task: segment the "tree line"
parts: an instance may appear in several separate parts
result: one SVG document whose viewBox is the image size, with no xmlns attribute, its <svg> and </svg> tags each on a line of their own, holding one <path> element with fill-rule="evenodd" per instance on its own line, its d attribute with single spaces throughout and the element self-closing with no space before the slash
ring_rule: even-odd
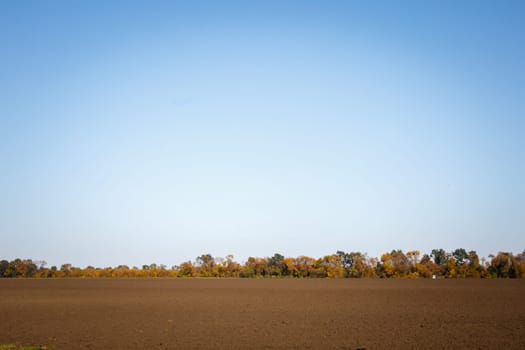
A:
<svg viewBox="0 0 525 350">
<path fill-rule="evenodd" d="M 187 261 L 169 268 L 165 265 L 149 264 L 141 267 L 122 265 L 114 267 L 98 268 L 91 266 L 83 268 L 75 267 L 70 264 L 62 264 L 59 269 L 55 266 L 47 267 L 46 262 L 28 259 L 0 260 L 0 277 L 7 278 L 25 277 L 34 278 L 64 278 L 68 277 L 85 278 L 184 277 L 275 278 L 525 278 L 525 251 L 515 255 L 509 252 L 500 252 L 496 255 L 489 255 L 489 259 L 480 258 L 476 252 L 460 248 L 450 252 L 440 249 L 433 249 L 430 254 L 421 254 L 419 250 L 406 251 L 396 250 L 383 254 L 379 258 L 369 257 L 366 253 L 337 251 L 336 253 L 319 258 L 305 256 L 287 257 L 277 253 L 270 257 L 250 257 L 242 264 L 234 260 L 232 254 L 223 258 L 204 253 L 193 261 Z"/>
</svg>

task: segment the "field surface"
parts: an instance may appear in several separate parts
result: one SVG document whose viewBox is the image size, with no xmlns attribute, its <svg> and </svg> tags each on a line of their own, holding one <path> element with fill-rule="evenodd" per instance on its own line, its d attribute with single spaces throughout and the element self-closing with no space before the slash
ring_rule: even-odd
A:
<svg viewBox="0 0 525 350">
<path fill-rule="evenodd" d="M 525 280 L 341 280 L 319 279 L 312 280 L 204 279 L 61 279 L 49 280 L 27 279 L 2 279 L 0 283 L 0 344 L 44 345 L 52 349 L 377 349 L 438 349 L 449 348 L 468 349 L 525 349 Z"/>
</svg>

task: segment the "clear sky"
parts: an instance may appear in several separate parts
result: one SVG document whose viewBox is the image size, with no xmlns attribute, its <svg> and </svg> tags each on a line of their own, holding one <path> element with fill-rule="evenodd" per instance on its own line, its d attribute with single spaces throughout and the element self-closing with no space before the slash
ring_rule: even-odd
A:
<svg viewBox="0 0 525 350">
<path fill-rule="evenodd" d="M 374 257 L 392 249 L 472 249 L 485 256 L 500 251 L 521 252 L 525 247 L 525 1 L 106 1 L 8 1 L 0 1 L 0 259 L 30 258 L 54 264 L 69 263 L 78 266 L 140 265 L 154 262 L 173 265 L 207 252 L 219 257 L 232 253 L 239 262 L 250 256 L 270 256 L 277 252 L 287 256 L 307 255 L 317 257 L 340 250 L 365 252 Z"/>
</svg>

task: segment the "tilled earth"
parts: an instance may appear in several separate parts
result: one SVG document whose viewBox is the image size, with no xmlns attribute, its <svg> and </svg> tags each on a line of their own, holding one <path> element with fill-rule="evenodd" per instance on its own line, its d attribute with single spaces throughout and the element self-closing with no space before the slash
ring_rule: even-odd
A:
<svg viewBox="0 0 525 350">
<path fill-rule="evenodd" d="M 340 280 L 322 279 L 78 279 L 1 279 L 0 284 L 0 344 L 44 345 L 52 349 L 377 349 L 442 349 L 446 348 L 469 349 L 525 349 L 525 280 L 381 280 L 353 279 Z"/>
</svg>

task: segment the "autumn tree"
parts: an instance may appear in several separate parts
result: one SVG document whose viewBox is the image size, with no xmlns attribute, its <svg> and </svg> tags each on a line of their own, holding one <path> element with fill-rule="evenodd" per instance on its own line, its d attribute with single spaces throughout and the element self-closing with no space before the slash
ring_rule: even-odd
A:
<svg viewBox="0 0 525 350">
<path fill-rule="evenodd" d="M 525 271 L 522 270 L 522 266 L 519 260 L 509 252 L 499 252 L 491 261 L 489 269 L 490 273 L 495 277 L 504 278 L 516 278 L 525 277 L 524 274 Z"/>
<path fill-rule="evenodd" d="M 417 263 L 419 262 L 420 252 L 419 250 L 411 250 L 413 251 L 408 251 L 406 254 L 406 256 L 409 262 L 411 268 L 414 268 Z"/>
<path fill-rule="evenodd" d="M 290 257 L 286 257 L 284 260 L 284 264 L 286 265 L 286 270 L 288 274 L 288 276 L 294 277 L 298 277 L 299 276 L 299 272 L 295 263 L 295 259 Z"/>
<path fill-rule="evenodd" d="M 179 276 L 184 277 L 193 277 L 197 274 L 195 274 L 195 269 L 193 263 L 190 261 L 188 261 L 181 264 L 180 264 L 178 272 L 179 272 Z"/>
<path fill-rule="evenodd" d="M 242 267 L 241 265 L 240 276 L 240 277 L 245 278 L 252 278 L 256 276 L 255 271 L 256 266 L 256 262 L 254 257 L 249 257 L 248 259 Z"/>
<path fill-rule="evenodd" d="M 346 271 L 342 265 L 341 260 L 341 256 L 337 254 L 333 254 L 331 255 L 327 255 L 320 259 L 319 264 L 326 272 L 326 276 L 330 278 L 342 278 L 346 277 Z"/>
<path fill-rule="evenodd" d="M 317 271 L 316 270 L 316 260 L 313 258 L 306 256 L 300 256 L 296 258 L 295 259 L 295 265 L 296 269 L 298 272 L 298 277 L 313 277 L 313 275 L 318 275 Z"/>
<path fill-rule="evenodd" d="M 209 277 L 213 276 L 213 268 L 215 264 L 215 260 L 211 254 L 204 254 L 196 258 L 196 265 L 198 269 L 198 272 L 199 276 L 204 277 Z"/>
<path fill-rule="evenodd" d="M 401 250 L 393 250 L 382 255 L 380 259 L 367 257 L 367 253 L 338 251 L 334 254 L 315 259 L 309 256 L 287 257 L 277 253 L 270 257 L 251 257 L 242 265 L 235 261 L 231 254 L 224 258 L 214 257 L 210 254 L 204 254 L 191 261 L 184 262 L 169 269 L 163 264 L 152 263 L 139 268 L 135 266 L 121 265 L 114 267 L 97 268 L 90 266 L 83 268 L 75 267 L 70 264 L 62 264 L 58 270 L 56 266 L 47 267 L 45 262 L 28 259 L 0 260 L 0 277 L 8 278 L 19 277 L 53 278 L 72 277 L 90 278 L 183 277 L 250 277 L 339 278 L 372 278 L 376 277 L 389 278 L 428 278 L 435 274 L 448 278 L 485 278 L 489 277 L 500 278 L 525 278 L 525 251 L 515 255 L 509 252 L 501 252 L 496 255 L 489 255 L 489 262 L 479 257 L 476 251 L 459 248 L 449 253 L 441 249 L 433 249 L 431 254 L 421 254 L 419 250 L 412 250 L 405 253 Z"/>
<path fill-rule="evenodd" d="M 224 276 L 227 277 L 239 277 L 241 268 L 240 264 L 235 261 L 233 255 L 227 255 L 222 261 L 220 267 L 221 265 L 221 270 L 224 270 Z"/>
<path fill-rule="evenodd" d="M 439 267 L 433 262 L 431 258 L 428 254 L 424 254 L 420 260 L 414 266 L 415 272 L 417 272 L 418 276 L 428 278 L 435 274 L 439 269 Z"/>
<path fill-rule="evenodd" d="M 468 252 L 468 264 L 467 262 L 468 267 L 466 275 L 466 277 L 486 277 L 486 273 L 484 267 L 480 264 L 480 260 L 478 255 L 476 251 L 472 250 Z"/>
<path fill-rule="evenodd" d="M 420 251 L 418 250 L 407 251 L 406 255 L 409 265 L 409 277 L 413 278 L 417 278 L 420 277 L 420 272 L 417 265 L 418 265 L 419 261 Z"/>
</svg>

